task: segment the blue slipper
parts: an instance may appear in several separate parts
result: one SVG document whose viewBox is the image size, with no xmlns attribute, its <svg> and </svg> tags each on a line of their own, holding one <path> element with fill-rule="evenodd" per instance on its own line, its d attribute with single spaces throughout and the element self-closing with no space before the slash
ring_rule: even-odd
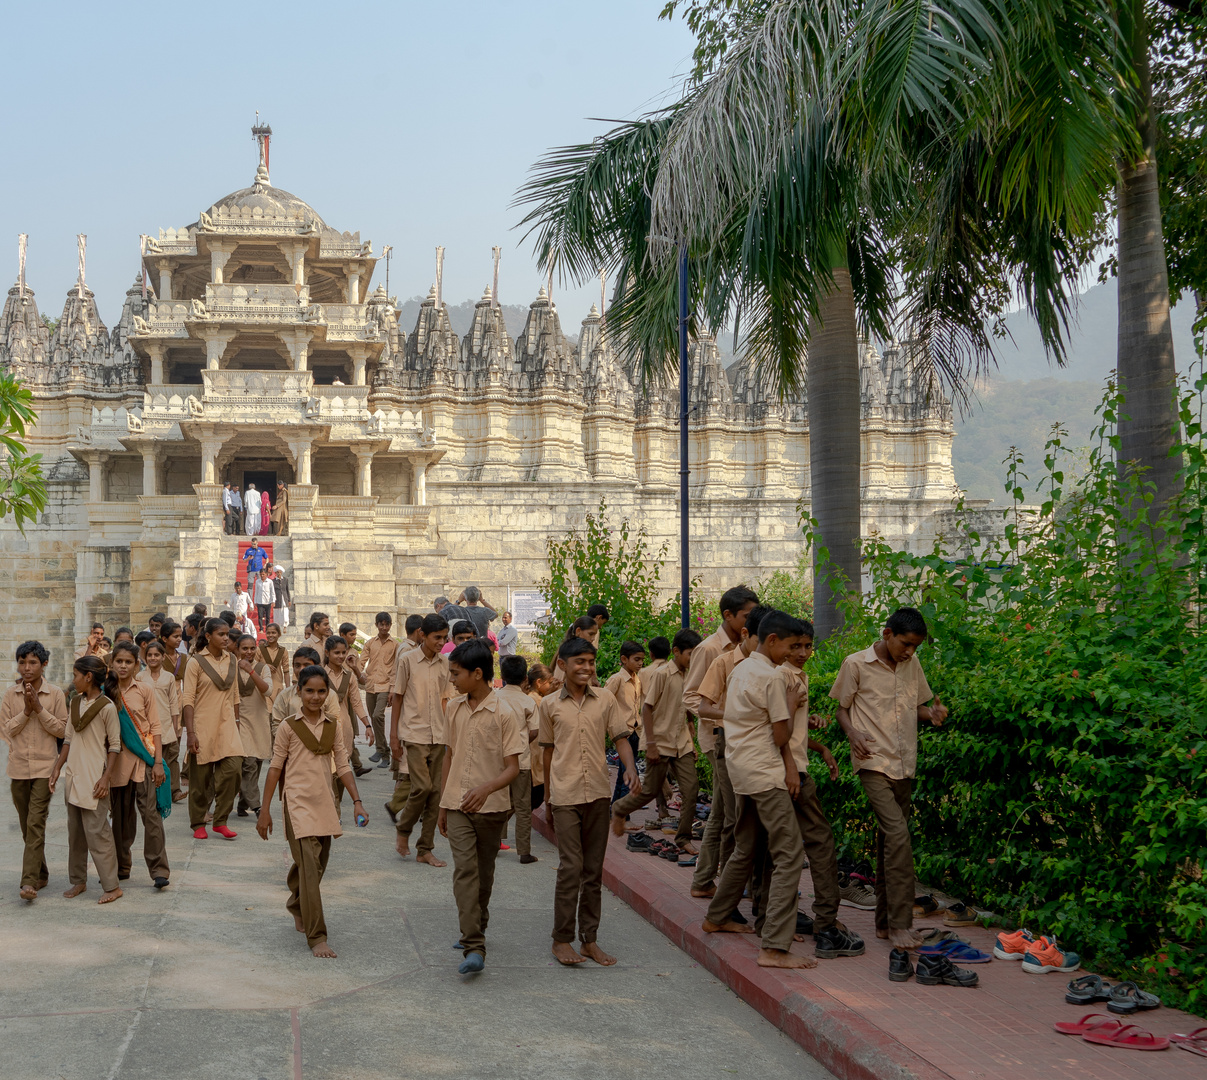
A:
<svg viewBox="0 0 1207 1080">
<path fill-rule="evenodd" d="M 924 946 L 918 950 L 920 955 L 945 956 L 953 962 L 968 964 L 976 964 L 987 963 L 992 960 L 992 956 L 958 940 L 951 940 L 932 945 Z"/>
<path fill-rule="evenodd" d="M 484 958 L 482 954 L 474 952 L 468 955 L 459 966 L 458 970 L 461 975 L 475 974 L 481 972 L 484 968 Z"/>
</svg>

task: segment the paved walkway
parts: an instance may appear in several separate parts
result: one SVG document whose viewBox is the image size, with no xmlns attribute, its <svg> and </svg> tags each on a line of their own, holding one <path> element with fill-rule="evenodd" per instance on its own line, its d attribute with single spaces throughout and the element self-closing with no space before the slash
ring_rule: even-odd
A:
<svg viewBox="0 0 1207 1080">
<path fill-rule="evenodd" d="M 750 935 L 706 934 L 699 928 L 709 901 L 690 898 L 690 870 L 648 854 L 627 852 L 624 839 L 612 837 L 605 865 L 605 885 L 786 1032 L 843 1080 L 1070 1080 L 1178 1080 L 1207 1077 L 1207 1060 L 1173 1047 L 1161 1052 L 1137 1052 L 1099 1046 L 1053 1032 L 1052 1022 L 1076 1020 L 1088 1012 L 1107 1013 L 1105 1006 L 1073 1006 L 1064 1002 L 1065 985 L 1072 976 L 1023 974 L 1017 962 L 997 961 L 977 966 L 979 988 L 925 987 L 912 980 L 903 984 L 887 981 L 889 943 L 875 939 L 872 913 L 842 905 L 840 918 L 868 942 L 865 956 L 820 962 L 817 968 L 798 973 L 775 973 L 756 967 L 757 939 Z M 1159 1035 L 1193 1031 L 1206 1021 L 1165 1007 L 1122 1019 Z M 972 926 L 958 932 L 983 951 L 991 952 L 995 932 Z M 802 873 L 802 908 L 811 912 L 812 883 L 807 869 Z M 942 925 L 940 920 L 919 920 L 919 925 Z M 795 945 L 811 956 L 812 946 Z M 749 901 L 741 909 L 749 916 Z"/>
<path fill-rule="evenodd" d="M 182 805 L 166 821 L 173 885 L 155 893 L 139 857 L 123 898 L 106 908 L 95 905 L 101 890 L 93 873 L 85 896 L 66 901 L 66 826 L 61 794 L 52 805 L 48 854 L 52 883 L 32 905 L 18 899 L 21 845 L 16 816 L 6 792 L 0 810 L 0 1075 L 7 1080 L 165 1080 L 260 1080 L 382 1080 L 413 1076 L 538 1080 L 613 1080 L 624 1075 L 722 1077 L 741 1073 L 767 1080 L 828 1080 L 830 1073 L 622 902 L 606 891 L 601 943 L 621 959 L 617 967 L 562 969 L 548 955 L 556 851 L 535 835 L 536 864 L 520 867 L 513 852 L 500 853 L 485 974 L 467 981 L 456 974 L 457 923 L 450 872 L 400 861 L 393 851 L 393 831 L 381 807 L 390 785 L 383 771 L 361 782 L 372 822 L 336 841 L 323 892 L 336 961 L 313 959 L 284 909 L 288 851 L 280 830 L 266 843 L 255 834 L 251 819 L 232 818 L 238 841 L 193 841 Z M 447 844 L 437 837 L 437 853 L 449 859 Z"/>
</svg>

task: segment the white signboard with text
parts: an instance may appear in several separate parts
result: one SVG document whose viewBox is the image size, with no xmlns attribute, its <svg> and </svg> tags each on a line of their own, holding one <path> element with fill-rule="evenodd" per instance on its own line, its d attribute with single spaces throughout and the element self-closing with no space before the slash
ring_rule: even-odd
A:
<svg viewBox="0 0 1207 1080">
<path fill-rule="evenodd" d="M 520 631 L 532 631 L 536 629 L 538 622 L 547 619 L 550 614 L 550 605 L 538 589 L 509 589 L 509 609 L 512 613 L 514 626 Z"/>
</svg>

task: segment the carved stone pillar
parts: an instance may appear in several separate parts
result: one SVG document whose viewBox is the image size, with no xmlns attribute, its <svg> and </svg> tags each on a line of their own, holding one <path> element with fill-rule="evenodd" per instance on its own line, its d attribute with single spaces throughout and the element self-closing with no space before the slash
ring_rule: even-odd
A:
<svg viewBox="0 0 1207 1080">
<path fill-rule="evenodd" d="M 236 330 L 220 330 L 216 328 L 205 328 L 197 331 L 206 343 L 206 365 L 208 370 L 219 370 L 222 357 L 225 349 L 236 336 Z"/>
<path fill-rule="evenodd" d="M 282 251 L 292 271 L 293 278 L 292 283 L 295 287 L 305 286 L 305 255 L 306 247 L 305 243 L 297 243 Z"/>
<path fill-rule="evenodd" d="M 224 267 L 233 253 L 233 246 L 211 241 L 210 245 L 211 265 L 211 283 L 216 284 L 224 284 Z"/>
<path fill-rule="evenodd" d="M 307 436 L 288 440 L 288 445 L 294 460 L 295 474 L 295 485 L 311 485 L 311 477 L 312 439 Z M 290 510 L 292 516 L 293 511 L 292 494 Z"/>
<path fill-rule="evenodd" d="M 105 466 L 109 458 L 108 454 L 97 452 L 91 452 L 86 455 L 89 468 L 89 502 L 103 502 L 106 498 L 106 487 Z"/>
<path fill-rule="evenodd" d="M 412 467 L 412 504 L 419 506 L 426 505 L 426 474 L 429 462 L 425 456 L 414 456 L 409 459 Z"/>
<path fill-rule="evenodd" d="M 150 381 L 152 385 L 162 385 L 164 381 L 164 361 L 166 353 L 166 348 L 164 344 L 156 342 L 148 344 L 148 351 L 150 355 L 151 367 L 151 374 Z"/>
<path fill-rule="evenodd" d="M 348 349 L 354 364 L 353 385 L 360 386 L 366 385 L 366 371 L 368 351 L 364 346 L 354 346 Z"/>
<path fill-rule="evenodd" d="M 280 334 L 281 339 L 288 351 L 295 371 L 302 372 L 307 371 L 309 345 L 312 337 L 312 331 L 295 329 L 290 331 L 285 331 Z"/>
<path fill-rule="evenodd" d="M 160 454 L 159 450 L 153 446 L 140 447 L 143 459 L 143 495 L 149 496 L 158 495 L 158 466 Z"/>
<path fill-rule="evenodd" d="M 210 432 L 199 434 L 199 440 L 201 447 L 201 458 L 202 470 L 201 483 L 205 485 L 216 484 L 216 460 L 225 441 L 225 437 Z"/>
<path fill-rule="evenodd" d="M 351 305 L 360 304 L 359 293 L 360 268 L 358 264 L 349 264 L 347 267 L 347 303 Z"/>
<path fill-rule="evenodd" d="M 363 497 L 370 497 L 372 493 L 372 463 L 374 451 L 354 448 L 358 464 L 357 475 L 357 495 Z"/>
<path fill-rule="evenodd" d="M 161 259 L 157 261 L 160 274 L 160 279 L 159 300 L 173 300 L 172 285 L 172 266 L 170 260 L 166 259 Z"/>
</svg>

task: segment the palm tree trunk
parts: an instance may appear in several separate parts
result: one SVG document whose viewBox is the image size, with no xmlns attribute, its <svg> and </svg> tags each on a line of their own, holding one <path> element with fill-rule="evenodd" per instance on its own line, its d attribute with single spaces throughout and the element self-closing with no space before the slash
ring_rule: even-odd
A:
<svg viewBox="0 0 1207 1080">
<path fill-rule="evenodd" d="M 856 317 L 849 272 L 845 263 L 833 270 L 834 287 L 824 298 L 818 318 L 810 322 L 807 378 L 810 443 L 811 512 L 818 524 L 818 543 L 828 554 L 828 562 L 814 545 L 814 626 L 819 641 L 843 624 L 836 600 L 847 588 L 859 592 L 861 585 L 860 530 L 861 443 L 860 438 L 861 401 Z"/>
<path fill-rule="evenodd" d="M 1143 468 L 1145 480 L 1156 485 L 1155 510 L 1166 503 L 1175 492 L 1181 457 L 1169 455 L 1177 434 L 1176 371 L 1170 316 L 1169 288 L 1160 205 L 1155 147 L 1156 121 L 1152 100 L 1148 33 L 1143 0 L 1128 0 L 1130 38 L 1133 62 L 1139 81 L 1140 107 L 1135 120 L 1144 151 L 1137 160 L 1121 160 L 1118 164 L 1117 205 L 1118 233 L 1118 376 L 1125 403 L 1119 425 L 1121 469 Z"/>
</svg>

